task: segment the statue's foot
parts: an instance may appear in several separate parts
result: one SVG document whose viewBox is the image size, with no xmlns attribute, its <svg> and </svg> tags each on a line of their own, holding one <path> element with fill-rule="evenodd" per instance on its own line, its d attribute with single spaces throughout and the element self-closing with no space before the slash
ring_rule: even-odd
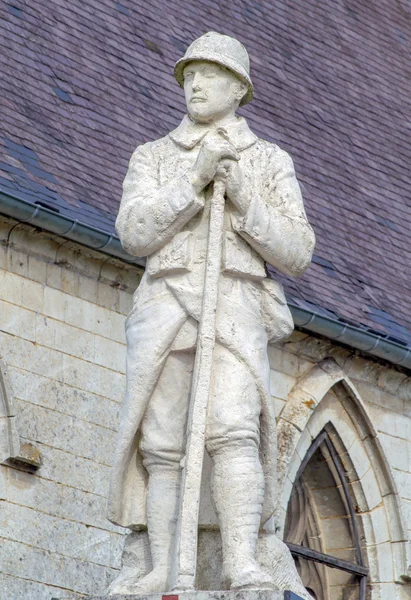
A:
<svg viewBox="0 0 411 600">
<path fill-rule="evenodd" d="M 228 578 L 231 583 L 229 588 L 235 590 L 242 589 L 275 589 L 275 585 L 273 579 L 257 562 L 254 561 L 242 566 L 236 567 L 232 572 Z"/>
<path fill-rule="evenodd" d="M 108 590 L 108 596 L 112 596 L 118 594 L 143 594 L 159 592 L 164 592 L 168 590 L 168 574 L 166 569 L 157 567 L 145 576 L 139 579 L 132 575 L 126 576 L 121 575 L 113 581 Z"/>
<path fill-rule="evenodd" d="M 107 594 L 109 596 L 113 596 L 119 594 L 127 594 L 129 589 L 134 586 L 138 584 L 139 578 L 130 574 L 131 573 L 121 573 L 117 578 L 113 580 L 108 589 Z"/>
</svg>

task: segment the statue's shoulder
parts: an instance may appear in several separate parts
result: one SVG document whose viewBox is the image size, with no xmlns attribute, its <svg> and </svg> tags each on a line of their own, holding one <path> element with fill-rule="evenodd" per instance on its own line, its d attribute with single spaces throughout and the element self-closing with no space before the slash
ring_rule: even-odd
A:
<svg viewBox="0 0 411 600">
<path fill-rule="evenodd" d="M 257 145 L 259 149 L 273 155 L 282 156 L 289 156 L 287 152 L 284 150 L 277 144 L 261 138 L 258 138 Z"/>
<path fill-rule="evenodd" d="M 143 160 L 147 160 L 156 161 L 160 160 L 163 155 L 167 152 L 171 143 L 171 140 L 168 134 L 163 137 L 156 140 L 146 142 L 142 144 L 137 146 L 132 154 L 130 162 L 133 163 Z"/>
<path fill-rule="evenodd" d="M 256 146 L 259 151 L 263 154 L 265 154 L 270 161 L 274 161 L 277 165 L 282 166 L 293 166 L 293 161 L 289 153 L 287 152 L 275 143 L 259 138 L 258 139 Z"/>
</svg>

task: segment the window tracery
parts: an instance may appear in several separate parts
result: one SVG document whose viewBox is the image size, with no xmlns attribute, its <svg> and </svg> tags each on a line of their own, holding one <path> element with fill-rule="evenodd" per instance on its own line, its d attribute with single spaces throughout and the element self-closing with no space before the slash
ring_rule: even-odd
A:
<svg viewBox="0 0 411 600">
<path fill-rule="evenodd" d="M 318 435 L 309 449 L 298 471 L 288 507 L 285 534 L 285 539 L 293 555 L 304 584 L 316 600 L 365 600 L 368 569 L 365 565 L 359 525 L 344 468 L 327 429 L 332 430 L 330 425 Z"/>
</svg>

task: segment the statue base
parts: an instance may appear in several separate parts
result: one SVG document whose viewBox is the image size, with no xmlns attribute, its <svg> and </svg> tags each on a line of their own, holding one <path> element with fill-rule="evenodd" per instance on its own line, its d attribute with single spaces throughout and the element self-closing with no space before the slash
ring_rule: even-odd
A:
<svg viewBox="0 0 411 600">
<path fill-rule="evenodd" d="M 285 591 L 262 589 L 251 589 L 247 590 L 229 591 L 191 591 L 177 592 L 129 595 L 99 596 L 91 596 L 89 600 L 181 600 L 302 600 L 301 597 L 290 591 Z"/>
</svg>

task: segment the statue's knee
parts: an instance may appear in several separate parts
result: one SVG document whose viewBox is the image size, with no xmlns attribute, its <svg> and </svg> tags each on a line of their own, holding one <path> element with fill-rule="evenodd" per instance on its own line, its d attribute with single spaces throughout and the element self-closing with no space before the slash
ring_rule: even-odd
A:
<svg viewBox="0 0 411 600">
<path fill-rule="evenodd" d="M 143 464 L 147 469 L 151 464 L 179 465 L 184 455 L 184 428 L 178 423 L 170 422 L 168 428 L 163 426 L 159 427 L 159 421 L 156 417 L 155 411 L 148 411 L 143 421 L 141 428 L 141 437 L 139 446 L 139 450 L 143 458 Z"/>
<path fill-rule="evenodd" d="M 213 458 L 218 454 L 222 454 L 226 456 L 243 456 L 247 455 L 252 456 L 258 455 L 259 441 L 259 432 L 257 431 L 252 432 L 243 430 L 233 432 L 229 435 L 213 435 L 211 431 L 206 437 L 206 448 L 211 457 Z"/>
<path fill-rule="evenodd" d="M 148 450 L 142 452 L 143 458 L 142 462 L 149 474 L 159 470 L 181 471 L 181 462 L 183 457 L 183 453 L 178 451 L 168 451 L 157 449 L 158 450 L 146 451 Z"/>
<path fill-rule="evenodd" d="M 162 435 L 158 430 L 150 427 L 148 422 L 142 431 L 139 449 L 143 459 L 143 464 L 148 472 L 157 466 L 161 466 L 165 468 L 180 469 L 180 465 L 184 454 L 184 436 L 183 432 L 169 432 L 169 435 Z"/>
</svg>

